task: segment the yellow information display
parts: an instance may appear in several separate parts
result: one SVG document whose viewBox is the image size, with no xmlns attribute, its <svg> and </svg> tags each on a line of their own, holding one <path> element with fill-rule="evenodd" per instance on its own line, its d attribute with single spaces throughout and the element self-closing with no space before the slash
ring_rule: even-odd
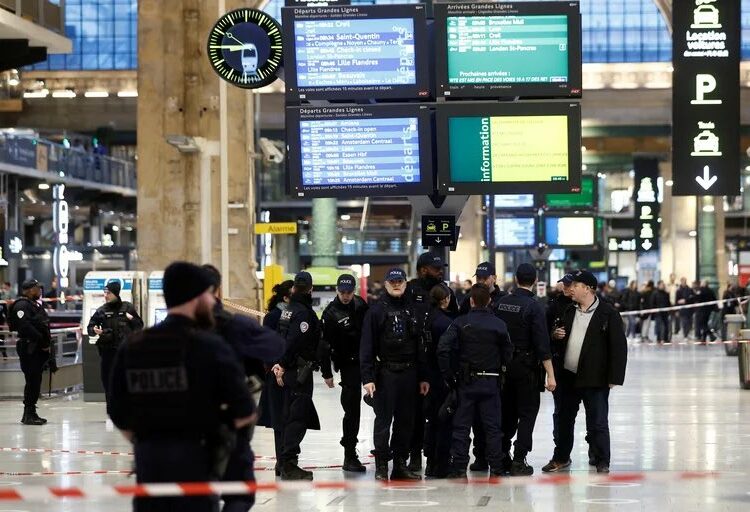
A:
<svg viewBox="0 0 750 512">
<path fill-rule="evenodd" d="M 259 223 L 255 224 L 254 233 L 258 235 L 263 234 L 297 234 L 297 222 L 284 222 L 282 223 Z"/>
</svg>

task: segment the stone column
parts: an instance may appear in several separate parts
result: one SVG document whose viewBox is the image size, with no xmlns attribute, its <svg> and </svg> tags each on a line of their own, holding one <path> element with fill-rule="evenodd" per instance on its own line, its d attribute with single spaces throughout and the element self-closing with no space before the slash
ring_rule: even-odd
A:
<svg viewBox="0 0 750 512">
<path fill-rule="evenodd" d="M 324 199 L 313 199 L 312 212 L 312 267 L 336 267 L 338 264 L 337 252 L 338 242 L 338 238 L 336 226 L 337 216 L 337 200 L 334 198 L 326 198 Z"/>
<path fill-rule="evenodd" d="M 710 286 L 716 289 L 717 283 L 717 248 L 716 217 L 713 197 L 700 197 L 698 203 L 698 227 L 697 231 L 698 245 L 698 275 L 700 280 L 708 280 Z"/>
</svg>

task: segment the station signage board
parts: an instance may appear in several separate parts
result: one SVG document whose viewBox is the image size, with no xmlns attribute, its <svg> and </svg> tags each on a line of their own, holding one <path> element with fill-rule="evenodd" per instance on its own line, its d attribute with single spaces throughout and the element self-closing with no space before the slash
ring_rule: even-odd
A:
<svg viewBox="0 0 750 512">
<path fill-rule="evenodd" d="M 688 0 L 673 9 L 673 158 L 674 184 L 672 192 L 674 196 L 735 196 L 740 194 L 740 118 L 739 113 L 740 91 L 740 2 L 736 0 Z"/>
<path fill-rule="evenodd" d="M 637 247 L 637 243 L 635 238 L 609 237 L 608 240 L 608 248 L 609 252 L 635 252 Z"/>
<path fill-rule="evenodd" d="M 456 245 L 457 234 L 456 225 L 456 217 L 453 215 L 427 215 L 422 217 L 422 247 L 452 247 Z"/>
<path fill-rule="evenodd" d="M 634 197 L 636 221 L 636 245 L 635 250 L 638 255 L 659 250 L 660 230 L 660 205 L 658 201 L 658 181 L 659 171 L 657 158 L 636 158 L 634 161 L 635 181 Z"/>
</svg>

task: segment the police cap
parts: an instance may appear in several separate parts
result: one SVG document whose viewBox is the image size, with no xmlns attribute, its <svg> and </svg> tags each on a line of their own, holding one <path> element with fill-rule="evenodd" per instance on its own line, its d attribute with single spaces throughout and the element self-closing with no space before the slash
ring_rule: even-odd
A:
<svg viewBox="0 0 750 512">
<path fill-rule="evenodd" d="M 406 281 L 406 274 L 401 268 L 395 267 L 387 272 L 385 276 L 385 281 Z"/>
<path fill-rule="evenodd" d="M 337 284 L 337 290 L 346 293 L 353 292 L 355 288 L 355 279 L 352 275 L 348 274 L 343 274 L 338 277 Z"/>
<path fill-rule="evenodd" d="M 439 255 L 429 252 L 427 252 L 420 255 L 417 262 L 417 269 L 424 267 L 442 268 L 445 266 L 442 259 Z"/>
<path fill-rule="evenodd" d="M 495 267 L 492 263 L 488 262 L 483 262 L 478 265 L 476 269 L 475 276 L 480 278 L 484 278 L 496 275 L 496 271 Z"/>
<path fill-rule="evenodd" d="M 34 279 L 30 279 L 25 281 L 21 284 L 21 290 L 23 291 L 27 291 L 36 287 L 40 287 L 41 286 L 38 280 Z"/>
<path fill-rule="evenodd" d="M 311 274 L 305 271 L 301 271 L 295 275 L 294 282 L 294 286 L 303 286 L 308 288 L 313 286 L 313 280 Z"/>
</svg>

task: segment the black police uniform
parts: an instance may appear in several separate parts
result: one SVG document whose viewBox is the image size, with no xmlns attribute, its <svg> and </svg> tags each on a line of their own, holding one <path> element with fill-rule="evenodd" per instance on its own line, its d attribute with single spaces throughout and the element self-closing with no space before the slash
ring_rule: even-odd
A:
<svg viewBox="0 0 750 512">
<path fill-rule="evenodd" d="M 273 429 L 274 435 L 275 456 L 277 460 L 275 470 L 278 477 L 281 473 L 281 466 L 279 462 L 281 458 L 284 423 L 284 389 L 277 385 L 276 378 L 271 369 L 272 365 L 268 365 L 265 372 L 264 387 L 260 399 L 260 415 L 257 425 Z M 282 302 L 263 317 L 263 326 L 277 332 L 282 312 L 287 309 L 287 304 Z"/>
<path fill-rule="evenodd" d="M 119 348 L 112 371 L 110 417 L 117 428 L 134 432 L 136 477 L 139 483 L 171 482 L 203 482 L 219 478 L 225 469 L 218 464 L 218 447 L 224 447 L 223 463 L 228 456 L 227 435 L 232 429 L 228 422 L 254 414 L 255 406 L 245 383 L 243 372 L 229 346 L 216 335 L 199 330 L 193 321 L 184 316 L 170 315 L 161 324 L 136 334 Z M 136 512 L 198 512 L 218 510 L 218 498 L 210 497 L 136 498 L 133 505 Z"/>
<path fill-rule="evenodd" d="M 512 358 L 513 348 L 508 338 L 506 324 L 486 308 L 475 308 L 467 315 L 461 316 L 453 322 L 438 344 L 438 359 L 441 372 L 446 380 L 457 386 L 458 403 L 453 422 L 451 453 L 453 472 L 465 474 L 469 459 L 470 431 L 478 408 L 482 420 L 487 456 L 493 474 L 500 474 L 502 461 L 501 442 L 501 417 L 500 377 L 503 368 Z"/>
<path fill-rule="evenodd" d="M 103 331 L 98 337 L 96 344 L 100 357 L 100 373 L 108 409 L 109 407 L 109 394 L 111 369 L 118 347 L 133 333 L 143 329 L 143 322 L 132 304 L 118 298 L 116 301 L 106 303 L 97 309 L 91 318 L 87 327 L 88 336 L 95 337 L 94 327 L 100 327 Z M 132 318 L 128 319 L 128 313 Z"/>
<path fill-rule="evenodd" d="M 265 373 L 264 365 L 270 365 L 281 357 L 285 349 L 285 341 L 273 330 L 262 327 L 254 320 L 246 316 L 233 314 L 224 309 L 218 298 L 214 308 L 214 317 L 216 321 L 216 332 L 229 344 L 243 368 L 251 393 L 259 393 Z M 229 458 L 226 471 L 221 480 L 226 481 L 254 481 L 254 467 L 255 457 L 250 445 L 252 438 L 252 427 L 247 427 L 238 431 L 236 445 Z M 244 495 L 223 495 L 223 512 L 248 512 L 255 502 L 255 494 Z"/>
<path fill-rule="evenodd" d="M 496 309 L 497 305 L 501 298 L 508 295 L 505 291 L 501 289 L 495 284 L 493 290 L 491 290 L 490 299 L 490 303 L 488 306 L 489 309 L 493 311 Z M 467 314 L 471 311 L 470 300 L 469 296 L 467 295 L 464 301 L 462 301 L 458 314 L 463 315 Z"/>
<path fill-rule="evenodd" d="M 423 368 L 420 362 L 419 337 L 414 327 L 414 320 L 409 302 L 404 296 L 397 298 L 386 294 L 370 308 L 365 316 L 360 349 L 360 364 L 363 384 L 375 383 L 374 404 L 375 416 L 373 439 L 378 469 L 376 475 L 387 471 L 388 460 L 393 457 L 395 467 L 391 478 L 414 478 L 406 468 L 406 460 L 409 455 L 417 401 L 419 383 L 423 377 Z M 393 435 L 391 436 L 391 423 L 393 423 Z"/>
<path fill-rule="evenodd" d="M 40 395 L 43 370 L 50 357 L 51 341 L 51 335 L 49 325 L 49 318 L 44 307 L 24 296 L 20 296 L 11 306 L 9 316 L 9 326 L 12 331 L 18 332 L 18 340 L 16 348 L 20 361 L 20 366 L 25 378 L 23 423 L 41 424 L 46 423 L 45 419 L 39 418 L 36 412 L 36 405 Z"/>
<path fill-rule="evenodd" d="M 312 295 L 295 293 L 291 297 L 288 307 L 280 316 L 278 331 L 286 341 L 286 350 L 279 364 L 286 370 L 283 377 L 284 387 L 284 423 L 280 462 L 282 478 L 301 478 L 299 467 L 295 469 L 300 451 L 300 445 L 304 438 L 307 429 L 319 430 L 320 426 L 318 416 L 312 399 L 313 393 L 313 372 L 317 364 L 318 347 L 320 339 L 320 327 L 318 318 L 312 307 Z M 304 478 L 312 478 L 310 473 Z"/>
<path fill-rule="evenodd" d="M 323 348 L 321 352 L 321 366 L 323 378 L 332 379 L 331 362 L 335 370 L 340 371 L 342 388 L 340 400 L 344 413 L 342 424 L 342 436 L 340 443 L 345 449 L 346 458 L 357 458 L 356 452 L 357 438 L 360 426 L 361 388 L 361 377 L 359 360 L 360 342 L 365 315 L 368 309 L 367 303 L 360 297 L 355 295 L 350 303 L 345 305 L 337 297 L 327 306 L 322 315 Z"/>
<path fill-rule="evenodd" d="M 542 382 L 541 361 L 551 360 L 550 336 L 547 328 L 545 311 L 532 292 L 519 287 L 511 294 L 501 299 L 496 310 L 497 316 L 506 323 L 514 349 L 513 361 L 510 363 L 506 380 L 502 393 L 502 406 L 503 454 L 509 454 L 512 439 L 517 434 L 514 449 L 514 461 L 522 462 L 532 449 L 533 430 L 540 406 L 540 382 Z"/>
</svg>

